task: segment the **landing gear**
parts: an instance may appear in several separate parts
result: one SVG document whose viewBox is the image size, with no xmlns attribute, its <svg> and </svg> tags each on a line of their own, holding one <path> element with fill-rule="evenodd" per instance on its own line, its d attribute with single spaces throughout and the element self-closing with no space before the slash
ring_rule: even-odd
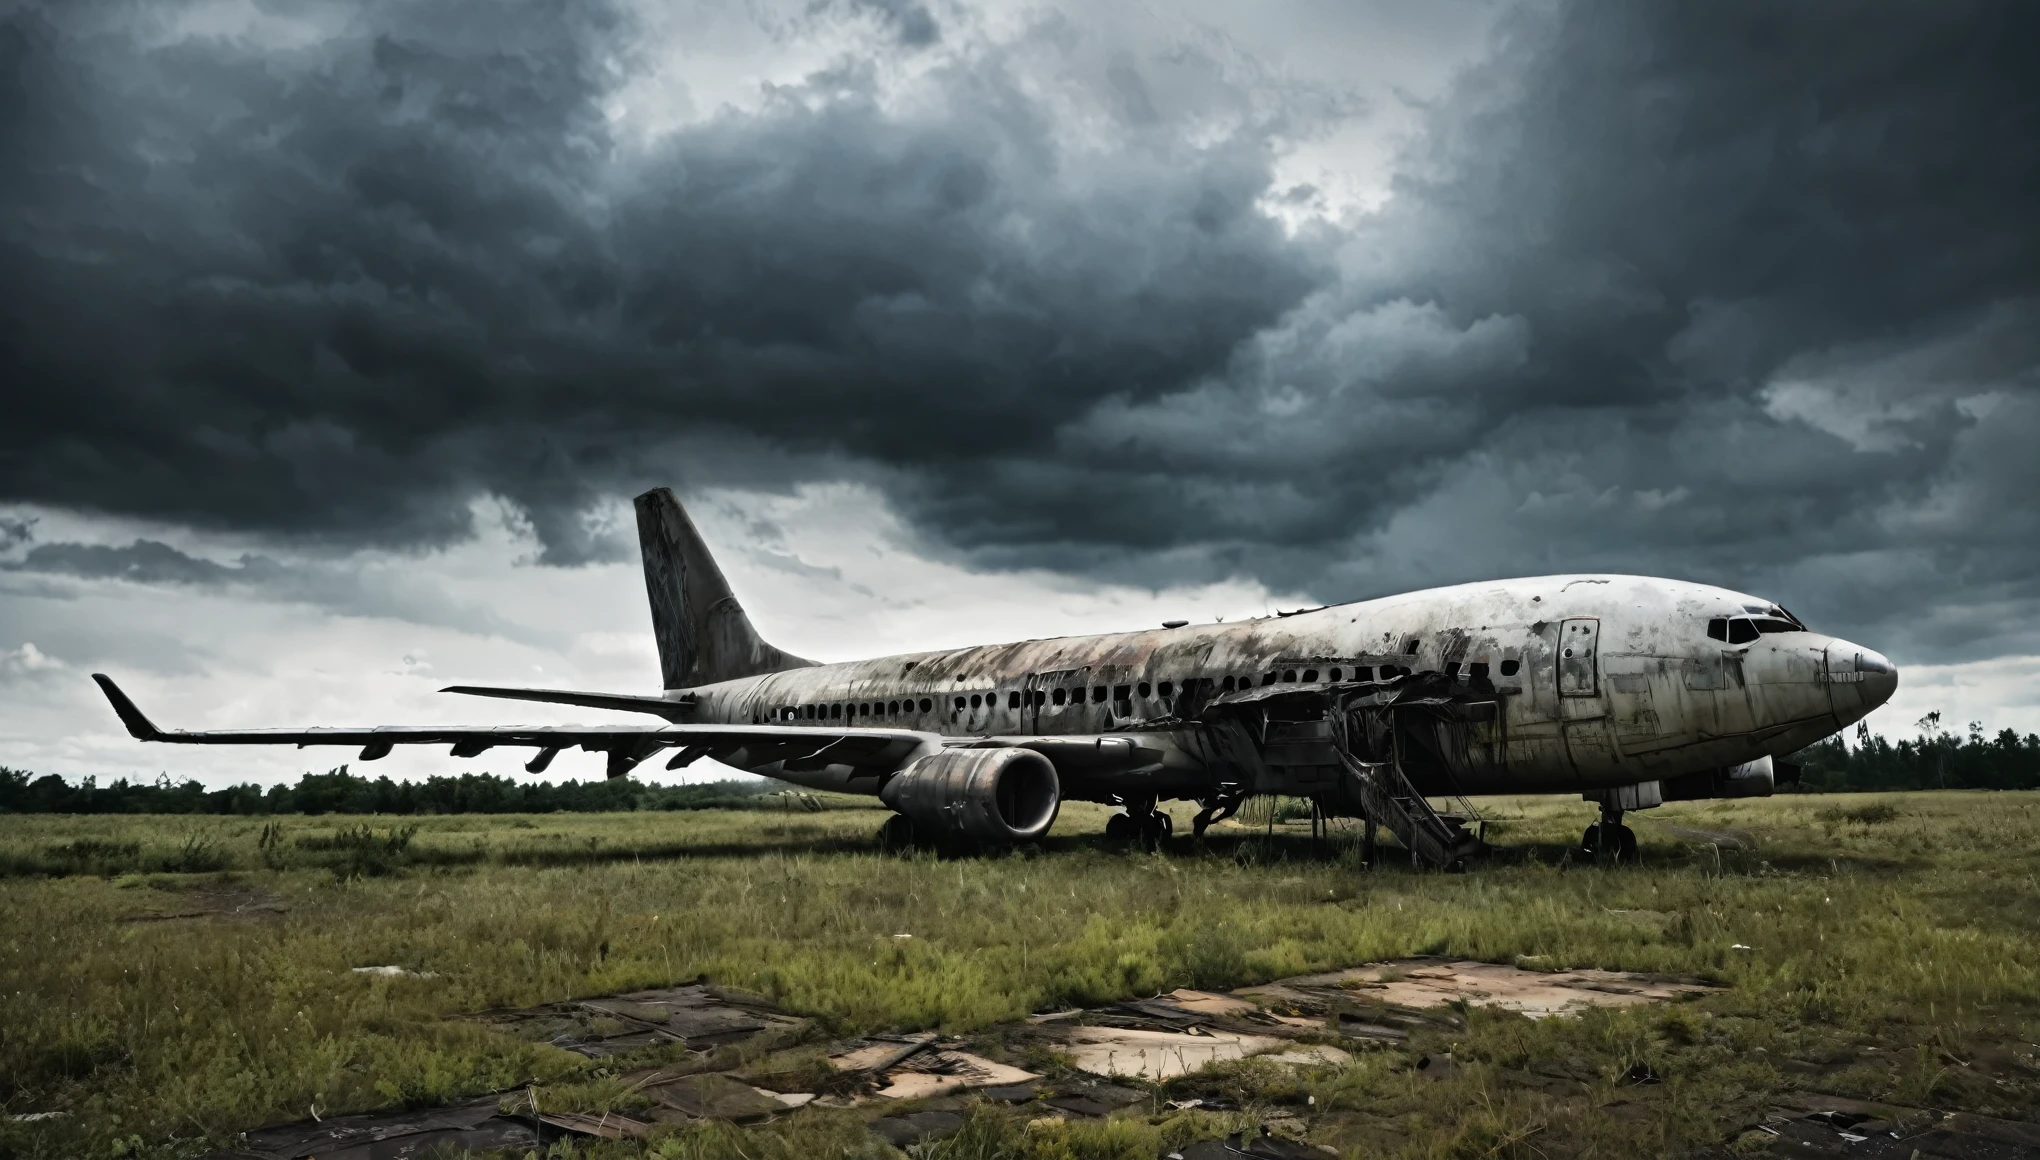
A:
<svg viewBox="0 0 2040 1160">
<path fill-rule="evenodd" d="M 912 821 L 904 815 L 894 813 L 881 827 L 878 836 L 881 849 L 890 852 L 903 852 L 915 849 L 919 843 L 916 829 Z"/>
<path fill-rule="evenodd" d="M 1205 807 L 1192 818 L 1193 835 L 1201 839 L 1209 826 L 1232 816 L 1236 813 L 1245 800 L 1245 796 L 1227 796 L 1222 794 L 1204 800 L 1201 804 Z"/>
<path fill-rule="evenodd" d="M 1601 820 L 1585 830 L 1581 844 L 1581 853 L 1592 860 L 1619 863 L 1635 863 L 1638 859 L 1636 838 L 1632 830 L 1621 823 L 1622 811 L 1603 807 Z"/>
<path fill-rule="evenodd" d="M 1156 808 L 1155 801 L 1151 799 L 1130 799 L 1125 802 L 1126 812 L 1113 815 L 1108 819 L 1105 832 L 1108 840 L 1135 843 L 1145 849 L 1156 849 L 1163 845 L 1172 834 L 1173 820 L 1169 814 Z"/>
</svg>

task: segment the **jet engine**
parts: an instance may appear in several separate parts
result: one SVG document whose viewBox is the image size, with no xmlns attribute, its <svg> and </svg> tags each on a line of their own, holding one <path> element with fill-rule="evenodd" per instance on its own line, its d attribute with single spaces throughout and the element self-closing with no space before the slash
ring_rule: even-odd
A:
<svg viewBox="0 0 2040 1160">
<path fill-rule="evenodd" d="M 929 837 L 969 839 L 988 844 L 1009 844 L 1038 838 L 1047 832 L 1060 810 L 1060 785 L 1055 770 L 1048 758 L 1027 748 L 1002 747 L 979 749 L 951 749 L 914 760 L 881 787 L 880 800 L 912 822 L 916 830 Z"/>
<path fill-rule="evenodd" d="M 1746 763 L 1721 770 L 1699 772 L 1665 780 L 1662 784 L 1662 800 L 1669 801 L 1772 796 L 1778 780 L 1795 780 L 1796 776 L 1784 779 L 1778 778 L 1778 764 L 1768 755 Z"/>
</svg>

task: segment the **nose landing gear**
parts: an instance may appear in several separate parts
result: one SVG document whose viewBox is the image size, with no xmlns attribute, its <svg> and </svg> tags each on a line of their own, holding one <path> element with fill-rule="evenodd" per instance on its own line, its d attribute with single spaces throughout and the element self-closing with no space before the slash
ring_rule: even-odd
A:
<svg viewBox="0 0 2040 1160">
<path fill-rule="evenodd" d="M 1105 833 L 1109 840 L 1133 843 L 1144 849 L 1155 849 L 1163 845 L 1173 832 L 1173 821 L 1169 814 L 1158 809 L 1153 798 L 1124 800 L 1126 812 L 1112 815 L 1107 822 Z"/>
<path fill-rule="evenodd" d="M 1581 841 L 1581 853 L 1592 860 L 1619 863 L 1635 863 L 1638 859 L 1635 833 L 1621 822 L 1623 811 L 1603 805 L 1600 821 L 1586 828 Z"/>
</svg>

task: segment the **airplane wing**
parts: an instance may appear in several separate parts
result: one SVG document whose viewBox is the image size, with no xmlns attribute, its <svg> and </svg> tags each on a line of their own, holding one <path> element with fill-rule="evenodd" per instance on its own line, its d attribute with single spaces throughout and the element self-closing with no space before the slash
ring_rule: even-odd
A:
<svg viewBox="0 0 2040 1160">
<path fill-rule="evenodd" d="M 92 674 L 124 725 L 138 740 L 190 744 L 265 744 L 362 746 L 360 760 L 377 760 L 400 744 L 448 744 L 455 757 L 471 757 L 498 746 L 537 748 L 541 752 L 525 767 L 528 772 L 541 773 L 561 750 L 575 748 L 607 754 L 607 776 L 623 776 L 648 757 L 666 749 L 677 749 L 666 768 L 678 768 L 704 756 L 749 769 L 781 762 L 786 769 L 819 768 L 830 763 L 892 769 L 916 753 L 943 744 L 939 735 L 911 730 L 759 725 L 567 726 L 398 726 L 210 731 L 165 730 L 156 726 L 116 684 L 104 674 Z"/>
<path fill-rule="evenodd" d="M 525 701 L 655 714 L 672 720 L 692 709 L 694 702 L 692 694 L 681 700 L 655 696 L 582 691 L 463 685 L 445 687 L 441 692 Z"/>
</svg>

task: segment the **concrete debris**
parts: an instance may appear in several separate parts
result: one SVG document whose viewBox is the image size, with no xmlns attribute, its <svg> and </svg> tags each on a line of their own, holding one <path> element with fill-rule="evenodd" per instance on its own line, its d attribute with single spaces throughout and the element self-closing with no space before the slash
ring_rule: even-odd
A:
<svg viewBox="0 0 2040 1160">
<path fill-rule="evenodd" d="M 721 1074 L 708 1073 L 683 1077 L 657 1086 L 647 1086 L 644 1090 L 661 1105 L 678 1112 L 690 1119 L 714 1119 L 740 1123 L 764 1119 L 787 1110 L 792 1106 L 780 1099 L 779 1094 L 763 1090 Z M 803 1104 L 814 1097 L 809 1093 Z"/>
<path fill-rule="evenodd" d="M 1469 961 L 1415 959 L 1380 963 L 1283 982 L 1290 989 L 1339 988 L 1385 1004 L 1419 1010 L 1461 1001 L 1477 1006 L 1493 1006 L 1533 1016 L 1571 1016 L 1590 1006 L 1623 1006 L 1665 1001 L 1721 989 L 1700 980 L 1598 970 L 1528 971 L 1513 966 Z M 1240 994 L 1254 996 L 1258 990 L 1249 988 Z"/>
<path fill-rule="evenodd" d="M 482 1014 L 472 1017 L 507 1034 L 599 1059 L 659 1046 L 692 1053 L 686 1066 L 635 1073 L 630 1082 L 652 1107 L 626 1115 L 545 1110 L 542 1092 L 501 1102 L 495 1094 L 438 1109 L 329 1118 L 251 1131 L 222 1156 L 246 1160 L 391 1160 L 486 1151 L 542 1151 L 564 1136 L 637 1139 L 657 1123 L 764 1121 L 809 1106 L 903 1110 L 872 1117 L 872 1131 L 902 1148 L 954 1133 L 969 1100 L 985 1099 L 1029 1109 L 1038 1119 L 1097 1118 L 1157 1099 L 1149 1090 L 1113 1083 L 1110 1076 L 1162 1082 L 1223 1062 L 1258 1056 L 1287 1067 L 1338 1067 L 1351 1063 L 1355 1051 L 1406 1041 L 1413 1030 L 1461 1028 L 1448 1002 L 1491 1004 L 1533 1015 L 1569 1015 L 1591 1005 L 1623 1005 L 1666 1000 L 1713 989 L 1703 982 L 1601 971 L 1531 971 L 1509 966 L 1431 958 L 1387 962 L 1222 993 L 1183 989 L 1094 1009 L 1042 1013 L 1000 1030 L 1005 1050 L 1042 1049 L 1059 1054 L 1075 1070 L 1055 1080 L 966 1049 L 970 1044 L 929 1034 L 871 1036 L 835 1045 L 827 1058 L 835 1075 L 814 1091 L 771 1091 L 724 1072 L 701 1070 L 715 1048 L 784 1033 L 783 1044 L 805 1025 L 763 998 L 700 983 Z M 1323 1154 L 1275 1135 L 1196 1144 L 1180 1153 L 1187 1160 L 1245 1156 L 1281 1160 Z M 1414 1066 L 1423 1079 L 1450 1074 L 1450 1059 L 1422 1058 Z M 403 966 L 357 968 L 378 977 L 415 975 Z M 796 1071 L 782 1074 L 783 1084 L 806 1083 Z"/>
<path fill-rule="evenodd" d="M 1351 1053 L 1334 1046 L 1322 1044 L 1295 1045 L 1287 1050 L 1260 1057 L 1270 1062 L 1299 1066 L 1319 1067 L 1326 1066 L 1341 1066 L 1352 1063 L 1354 1057 Z"/>
<path fill-rule="evenodd" d="M 763 999 L 697 984 L 511 1011 L 484 1013 L 481 1020 L 520 1038 L 547 1043 L 596 1059 L 651 1046 L 677 1044 L 696 1051 L 741 1041 L 768 1030 L 798 1026 L 801 1021 L 785 1015 Z"/>
<path fill-rule="evenodd" d="M 1198 1071 L 1214 1063 L 1239 1059 L 1285 1046 L 1287 1041 L 1275 1037 L 1206 1032 L 1200 1034 L 1089 1026 L 1071 1027 L 1065 1049 L 1074 1067 L 1097 1075 L 1137 1077 L 1157 1082 Z"/>
<path fill-rule="evenodd" d="M 1023 1084 L 1043 1078 L 1038 1074 L 956 1050 L 933 1050 L 917 1053 L 883 1076 L 890 1083 L 877 1093 L 880 1098 L 904 1100 L 925 1098 L 962 1090 Z"/>
<path fill-rule="evenodd" d="M 438 1109 L 380 1114 L 331 1117 L 251 1131 L 218 1157 L 239 1160 L 289 1160 L 316 1155 L 321 1160 L 402 1160 L 441 1154 L 543 1148 L 542 1128 L 527 1120 L 497 1114 L 498 1097 L 492 1095 Z"/>
<path fill-rule="evenodd" d="M 1755 1122 L 1732 1134 L 1721 1147 L 1700 1154 L 1708 1160 L 1723 1160 L 1761 1146 L 1771 1154 L 1824 1158 L 1867 1158 L 1871 1160 L 1911 1160 L 1915 1157 L 1974 1157 L 1986 1160 L 2023 1160 L 2040 1155 L 2040 1125 L 1966 1113 L 1950 1113 L 1808 1093 L 1793 1093 Z"/>
</svg>

